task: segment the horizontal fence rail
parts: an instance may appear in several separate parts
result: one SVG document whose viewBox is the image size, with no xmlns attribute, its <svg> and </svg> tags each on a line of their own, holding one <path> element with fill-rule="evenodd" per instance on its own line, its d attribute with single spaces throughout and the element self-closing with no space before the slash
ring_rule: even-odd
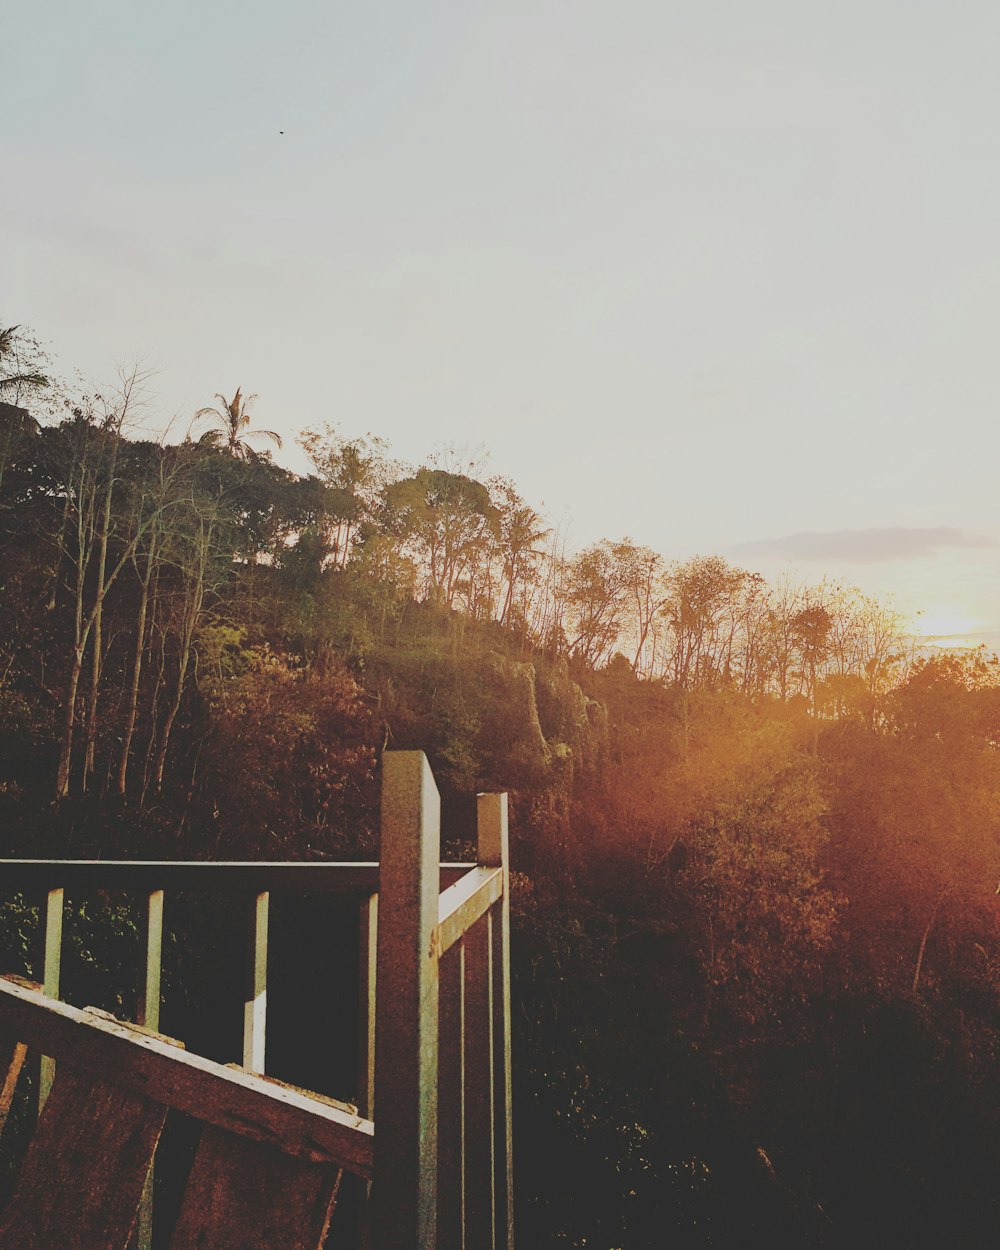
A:
<svg viewBox="0 0 1000 1250">
<path fill-rule="evenodd" d="M 270 891 L 292 894 L 365 893 L 379 891 L 379 862 L 255 862 L 70 860 L 0 859 L 0 884 L 18 889 L 119 890 L 124 892 L 162 890 L 217 894 L 243 894 Z M 442 886 L 449 886 L 478 866 L 473 863 L 443 863 L 439 865 Z"/>
<path fill-rule="evenodd" d="M 466 933 L 503 896 L 503 873 L 501 869 L 474 868 L 440 895 L 436 941 L 438 954 L 442 954 L 463 938 Z"/>
</svg>

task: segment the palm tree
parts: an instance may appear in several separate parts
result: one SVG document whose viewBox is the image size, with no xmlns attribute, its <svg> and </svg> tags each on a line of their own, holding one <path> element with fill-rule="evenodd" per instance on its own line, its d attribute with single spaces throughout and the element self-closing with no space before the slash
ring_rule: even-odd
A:
<svg viewBox="0 0 1000 1250">
<path fill-rule="evenodd" d="M 509 624 L 518 582 L 524 579 L 533 562 L 543 555 L 537 547 L 551 532 L 538 513 L 515 495 L 510 494 L 501 513 L 500 526 L 502 556 L 504 573 L 507 583 L 506 594 L 500 617 L 500 625 Z"/>
<path fill-rule="evenodd" d="M 3 372 L 0 376 L 0 398 L 11 393 L 15 401 L 20 401 L 23 391 L 27 388 L 41 388 L 49 385 L 49 379 L 39 371 L 23 363 L 21 354 L 26 353 L 29 357 L 38 355 L 37 345 L 30 336 L 26 337 L 17 333 L 22 327 L 16 325 L 0 329 L 0 360 Z M 13 372 L 9 372 L 8 359 L 13 367 Z"/>
<path fill-rule="evenodd" d="M 205 431 L 198 439 L 199 444 L 222 448 L 235 458 L 246 460 L 255 459 L 259 454 L 250 445 L 250 439 L 266 438 L 280 448 L 283 442 L 277 432 L 269 430 L 248 430 L 250 422 L 249 409 L 258 396 L 252 395 L 244 397 L 239 387 L 230 401 L 221 393 L 216 393 L 217 407 L 203 407 L 195 413 L 194 422 L 204 418 L 212 419 L 215 427 Z"/>
</svg>

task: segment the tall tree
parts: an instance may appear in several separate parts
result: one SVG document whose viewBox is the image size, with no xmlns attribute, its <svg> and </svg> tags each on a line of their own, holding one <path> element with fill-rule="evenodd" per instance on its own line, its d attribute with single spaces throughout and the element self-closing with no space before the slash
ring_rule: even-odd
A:
<svg viewBox="0 0 1000 1250">
<path fill-rule="evenodd" d="M 373 519 L 380 499 L 396 469 L 388 454 L 388 443 L 373 435 L 349 439 L 343 438 L 334 426 L 328 424 L 321 428 L 307 430 L 298 440 L 327 489 L 323 502 L 324 515 L 315 519 L 328 531 L 333 567 L 346 569 L 362 527 Z"/>
<path fill-rule="evenodd" d="M 613 546 L 613 554 L 619 566 L 627 597 L 627 628 L 632 656 L 631 665 L 634 673 L 655 671 L 658 638 L 656 628 L 667 599 L 666 567 L 662 557 L 649 547 L 639 546 L 626 538 Z"/>
<path fill-rule="evenodd" d="M 109 544 L 112 538 L 113 502 L 118 485 L 118 462 L 123 443 L 126 423 L 131 422 L 144 401 L 143 390 L 149 375 L 136 366 L 120 375 L 119 383 L 110 401 L 100 400 L 104 410 L 100 422 L 102 459 L 99 516 L 97 520 L 96 565 L 91 663 L 91 680 L 86 719 L 83 788 L 87 790 L 94 771 L 98 718 L 98 704 L 104 656 L 103 608 L 107 590 Z M 130 559 L 145 527 L 141 506 L 139 514 L 135 519 L 139 528 L 130 551 Z M 127 490 L 133 483 L 126 483 Z"/>
<path fill-rule="evenodd" d="M 586 664 L 596 666 L 607 660 L 617 645 L 621 634 L 629 594 L 626 573 L 616 553 L 616 545 L 605 540 L 584 550 L 570 564 L 568 597 L 572 612 L 573 634 L 570 645 L 570 655 Z"/>
<path fill-rule="evenodd" d="M 66 567 L 71 610 L 70 661 L 63 698 L 62 721 L 55 791 L 57 800 L 68 796 L 77 720 L 77 694 L 89 647 L 93 646 L 91 691 L 89 703 L 88 734 L 94 729 L 103 653 L 101 624 L 106 597 L 131 559 L 147 528 L 153 523 L 153 514 L 137 514 L 130 532 L 121 532 L 112 554 L 109 550 L 113 523 L 118 519 L 112 508 L 116 466 L 128 402 L 112 406 L 100 417 L 79 407 L 60 431 L 57 488 L 64 496 L 63 522 L 59 538 L 60 564 Z"/>
<path fill-rule="evenodd" d="M 719 557 L 699 557 L 673 568 L 668 579 L 668 593 L 662 610 L 672 632 L 672 653 L 671 676 L 678 687 L 683 690 L 716 685 L 730 679 L 735 632 L 736 609 L 746 574 Z"/>
<path fill-rule="evenodd" d="M 174 644 L 172 684 L 168 696 L 168 702 L 152 764 L 152 776 L 145 779 L 144 788 L 151 782 L 154 789 L 159 792 L 163 785 L 172 732 L 183 702 L 199 634 L 212 607 L 214 594 L 224 581 L 231 566 L 229 535 L 225 533 L 229 519 L 217 501 L 192 493 L 177 524 L 171 529 L 169 557 L 174 564 L 178 575 L 164 627 Z"/>
<path fill-rule="evenodd" d="M 494 497 L 498 512 L 498 549 L 502 567 L 504 595 L 499 614 L 500 625 L 511 625 L 513 609 L 527 587 L 527 583 L 544 554 L 542 544 L 551 532 L 539 514 L 524 501 L 510 482 L 498 478 L 494 483 Z M 522 604 L 521 619 L 526 616 Z"/>
<path fill-rule="evenodd" d="M 205 419 L 211 420 L 214 427 L 204 431 L 198 441 L 203 444 L 222 448 L 237 459 L 250 460 L 259 454 L 251 447 L 251 440 L 266 439 L 280 448 L 282 444 L 281 436 L 273 430 L 251 430 L 249 410 L 259 396 L 252 394 L 244 397 L 239 387 L 231 399 L 220 393 L 216 393 L 217 406 L 202 407 L 195 414 L 195 422 Z"/>
<path fill-rule="evenodd" d="M 484 484 L 463 474 L 424 467 L 411 477 L 392 483 L 385 492 L 385 525 L 414 555 L 425 571 L 427 595 L 450 609 L 454 605 L 461 579 L 473 561 L 483 554 L 485 540 L 497 530 L 497 511 Z"/>
</svg>

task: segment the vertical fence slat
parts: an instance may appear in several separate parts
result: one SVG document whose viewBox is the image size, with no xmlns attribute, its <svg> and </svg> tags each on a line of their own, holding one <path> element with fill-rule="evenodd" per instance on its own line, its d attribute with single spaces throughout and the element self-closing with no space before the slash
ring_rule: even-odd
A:
<svg viewBox="0 0 1000 1250">
<path fill-rule="evenodd" d="M 357 1104 L 359 1113 L 368 1118 L 374 1117 L 376 974 L 377 968 L 378 894 L 372 894 L 363 902 L 361 912 L 361 932 L 359 966 L 359 1035 Z"/>
<path fill-rule="evenodd" d="M 464 988 L 465 966 L 464 939 L 443 954 L 440 964 L 440 994 L 438 1166 L 438 1250 L 465 1250 L 465 1141 Z"/>
<path fill-rule="evenodd" d="M 374 893 L 365 899 L 361 907 L 360 928 L 358 1028 L 358 1069 L 356 1101 L 359 1113 L 369 1119 L 374 1119 L 375 1043 L 377 966 L 378 894 Z M 359 1196 L 358 1223 L 358 1250 L 369 1250 L 372 1236 L 371 1217 L 371 1183 L 359 1179 L 356 1183 Z"/>
<path fill-rule="evenodd" d="M 484 866 L 499 867 L 503 870 L 503 893 L 494 925 L 493 963 L 494 1057 L 496 1110 L 495 1125 L 496 1210 L 496 1244 L 499 1250 L 514 1250 L 512 1117 L 510 961 L 510 875 L 508 798 L 506 794 L 480 794 L 477 799 L 478 862 Z"/>
<path fill-rule="evenodd" d="M 467 1243 L 478 1250 L 491 1250 L 495 1245 L 495 1166 L 494 1162 L 495 1106 L 494 1094 L 492 936 L 491 914 L 487 912 L 465 934 L 465 1055 L 466 1089 L 465 1107 L 466 1185 L 465 1202 Z"/>
<path fill-rule="evenodd" d="M 143 942 L 144 954 L 141 972 L 136 1014 L 136 1023 L 158 1032 L 160 1025 L 162 946 L 164 896 L 163 890 L 154 890 L 148 894 L 140 919 L 140 930 Z M 153 1231 L 153 1205 L 154 1197 L 153 1164 L 151 1164 L 141 1197 L 133 1243 L 136 1250 L 151 1250 Z"/>
<path fill-rule="evenodd" d="M 43 991 L 48 997 L 55 998 L 59 997 L 64 901 L 64 891 L 61 887 L 47 890 L 44 919 Z M 42 1056 L 40 1066 L 38 1107 L 40 1113 L 50 1093 L 55 1072 L 55 1060 L 48 1056 Z"/>
<path fill-rule="evenodd" d="M 377 979 L 375 1076 L 376 1104 L 374 1211 L 376 1250 L 428 1250 L 436 1245 L 437 1171 L 438 953 L 435 941 L 438 915 L 440 835 L 440 799 L 426 759 L 422 751 L 386 752 L 383 759 Z"/>
<path fill-rule="evenodd" d="M 138 998 L 136 1019 L 138 1024 L 155 1031 L 159 1030 L 161 994 L 162 946 L 164 897 L 162 889 L 149 892 L 141 919 L 140 928 L 144 949 L 144 961 Z"/>
<path fill-rule="evenodd" d="M 265 1071 L 266 1031 L 266 1000 L 268 941 L 269 892 L 257 893 L 250 906 L 243 1036 L 243 1067 L 250 1071 L 261 1073 Z"/>
</svg>

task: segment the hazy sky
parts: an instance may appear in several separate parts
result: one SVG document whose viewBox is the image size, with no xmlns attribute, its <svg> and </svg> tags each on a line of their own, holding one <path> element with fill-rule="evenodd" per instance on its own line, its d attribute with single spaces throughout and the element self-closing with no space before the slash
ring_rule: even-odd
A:
<svg viewBox="0 0 1000 1250">
<path fill-rule="evenodd" d="M 924 608 L 935 629 L 1000 631 L 1000 412 L 996 340 L 1000 297 L 1000 175 L 995 132 L 1000 109 L 1000 6 L 983 0 L 800 0 L 403 2 L 376 0 L 31 1 L 4 12 L 0 62 L 4 131 L 0 203 L 0 323 L 25 322 L 53 347 L 63 368 L 107 378 L 116 361 L 143 354 L 157 369 L 158 414 L 185 418 L 220 389 L 258 391 L 257 422 L 288 435 L 325 420 L 388 437 L 398 455 L 417 461 L 443 443 L 485 443 L 491 462 L 555 521 L 568 512 L 575 544 L 627 534 L 674 557 L 714 551 L 772 576 L 789 562 L 802 579 L 837 578 L 894 595 L 903 609 Z M 282 462 L 305 467 L 293 445 Z"/>
</svg>

